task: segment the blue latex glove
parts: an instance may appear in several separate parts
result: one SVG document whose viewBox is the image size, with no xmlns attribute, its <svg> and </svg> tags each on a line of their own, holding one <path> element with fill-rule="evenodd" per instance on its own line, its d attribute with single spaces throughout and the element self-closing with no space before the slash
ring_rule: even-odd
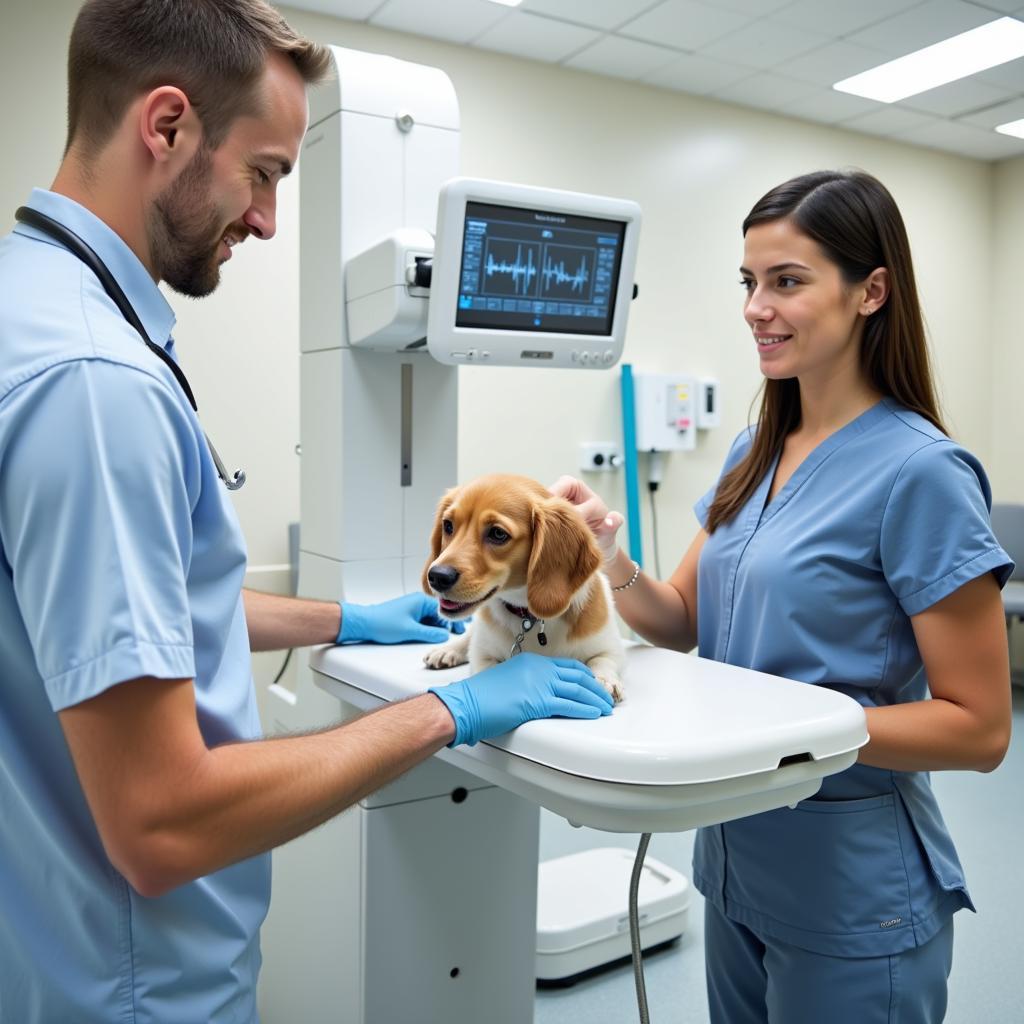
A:
<svg viewBox="0 0 1024 1024">
<path fill-rule="evenodd" d="M 480 740 L 502 734 L 529 720 L 553 716 L 592 719 L 612 713 L 613 699 L 596 680 L 590 670 L 578 660 L 551 658 L 531 653 L 523 653 L 469 678 L 449 685 L 428 688 L 446 705 L 456 723 L 456 737 L 449 746 L 461 744 L 473 745 Z"/>
<path fill-rule="evenodd" d="M 466 630 L 462 621 L 451 622 L 441 617 L 437 600 L 423 593 L 410 593 L 383 603 L 372 605 L 363 605 L 341 602 L 342 616 L 337 643 L 370 642 L 384 644 L 411 642 L 439 643 L 448 640 L 452 633 L 461 634 Z"/>
</svg>

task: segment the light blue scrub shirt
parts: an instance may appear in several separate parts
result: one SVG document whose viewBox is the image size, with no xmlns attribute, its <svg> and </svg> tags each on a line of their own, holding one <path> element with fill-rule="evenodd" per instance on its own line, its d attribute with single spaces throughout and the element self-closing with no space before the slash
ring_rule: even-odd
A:
<svg viewBox="0 0 1024 1024">
<path fill-rule="evenodd" d="M 269 854 L 253 858 L 152 899 L 140 897 L 108 861 L 87 806 L 56 713 L 136 677 L 194 678 L 199 728 L 209 745 L 259 736 L 241 588 L 247 555 L 234 511 L 212 463 L 198 420 L 169 369 L 148 350 L 81 261 L 38 231 L 20 224 L 0 244 L 0 822 L 0 1021 L 175 1024 L 255 1021 L 255 984 L 260 961 L 258 931 L 269 903 Z M 65 197 L 36 190 L 28 204 L 77 232 L 109 266 L 154 341 L 171 351 L 172 312 L 142 265 L 120 238 L 91 213 Z"/>
<path fill-rule="evenodd" d="M 834 689 L 870 708 L 926 699 L 928 688 L 910 619 L 980 575 L 993 571 L 1001 587 L 1013 569 L 1011 560 L 992 534 L 989 518 L 991 491 L 981 463 L 922 418 L 886 398 L 828 438 L 805 459 L 773 501 L 766 503 L 775 465 L 734 519 L 715 530 L 702 549 L 697 597 L 700 656 Z M 858 764 L 825 780 L 815 798 L 787 808 L 700 830 L 694 856 L 694 885 L 725 914 L 761 934 L 816 953 L 850 957 L 890 955 L 927 942 L 958 908 L 972 906 L 959 860 L 938 808 L 927 773 L 890 771 Z M 751 437 L 745 430 L 732 446 L 723 473 L 736 465 L 749 449 Z M 694 508 L 703 526 L 715 487 Z"/>
</svg>

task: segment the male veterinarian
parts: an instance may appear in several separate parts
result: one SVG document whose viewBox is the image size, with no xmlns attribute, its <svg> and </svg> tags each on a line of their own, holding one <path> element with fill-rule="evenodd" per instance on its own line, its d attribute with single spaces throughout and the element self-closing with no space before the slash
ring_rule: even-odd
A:
<svg viewBox="0 0 1024 1024">
<path fill-rule="evenodd" d="M 160 281 L 193 298 L 211 293 L 234 244 L 275 234 L 275 188 L 296 160 L 307 121 L 305 86 L 326 73 L 327 51 L 295 35 L 263 0 L 88 0 L 70 38 L 68 148 L 50 191 L 34 190 L 13 233 L 0 243 L 0 1017 L 13 1022 L 254 1021 L 259 929 L 269 901 L 269 850 L 322 822 L 444 746 L 502 733 L 530 718 L 554 714 L 596 718 L 611 702 L 581 664 L 529 656 L 319 734 L 260 741 L 249 652 L 328 642 L 438 640 L 449 635 L 431 599 L 411 595 L 380 606 L 352 607 L 244 593 L 245 544 L 172 349 L 173 314 L 156 286 Z"/>
</svg>

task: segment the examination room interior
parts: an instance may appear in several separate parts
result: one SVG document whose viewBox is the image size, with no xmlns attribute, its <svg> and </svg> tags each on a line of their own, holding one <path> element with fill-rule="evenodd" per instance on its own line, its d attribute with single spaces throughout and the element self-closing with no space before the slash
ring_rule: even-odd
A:
<svg viewBox="0 0 1024 1024">
<path fill-rule="evenodd" d="M 387 54 L 442 69 L 454 82 L 461 113 L 461 173 L 496 179 L 634 199 L 644 210 L 636 277 L 641 291 L 632 308 L 623 360 L 639 370 L 712 377 L 720 383 L 721 426 L 701 432 L 695 451 L 671 453 L 658 496 L 658 544 L 663 575 L 672 569 L 697 528 L 691 508 L 715 479 L 734 436 L 752 415 L 760 376 L 743 316 L 737 270 L 742 254 L 740 223 L 753 202 L 780 181 L 817 168 L 859 167 L 880 178 L 894 194 L 907 223 L 947 426 L 959 442 L 979 456 L 991 479 L 995 502 L 1024 503 L 1024 139 L 992 147 L 989 158 L 954 151 L 938 131 L 930 144 L 893 116 L 886 135 L 816 119 L 812 104 L 803 118 L 776 105 L 768 85 L 742 101 L 690 93 L 673 81 L 669 53 L 660 69 L 629 63 L 644 51 L 624 49 L 605 74 L 555 63 L 557 45 L 538 36 L 537 60 L 472 45 L 458 37 L 459 17 L 449 11 L 437 24 L 438 39 L 419 15 L 415 32 L 401 12 L 430 6 L 402 0 L 305 4 L 349 18 L 281 5 L 292 26 L 322 43 Z M 249 243 L 235 252 L 211 298 L 194 302 L 168 294 L 178 318 L 174 336 L 208 431 L 232 468 L 242 464 L 249 480 L 234 499 L 250 551 L 247 586 L 288 592 L 290 524 L 299 521 L 299 174 L 284 183 L 279 192 L 278 235 L 270 244 Z M 979 914 L 959 913 L 951 984 L 949 1022 L 1024 1020 L 1024 990 L 1019 982 L 1020 922 L 1024 919 L 1024 891 L 1016 871 L 1018 844 L 1023 842 L 1024 690 L 1014 690 L 1017 728 L 1005 762 L 992 774 L 942 773 L 933 780 L 954 836 Z M 463 367 L 459 376 L 459 480 L 497 471 L 522 473 L 548 483 L 565 473 L 578 474 L 582 442 L 621 438 L 619 372 Z M 32 186 L 49 187 L 65 138 L 65 50 L 77 0 L 5 0 L 0 14 L 0 195 L 5 233 Z M 649 959 L 647 985 L 653 1019 L 664 1022 L 706 1022 L 700 898 L 696 893 L 682 941 Z M 536 1022 L 624 1021 L 635 1017 L 632 973 L 627 965 L 561 989 L 540 990 Z M 888 9 L 911 12 L 925 23 L 975 24 L 1011 13 L 1024 20 L 1024 3 L 903 0 L 868 4 L 879 21 Z M 541 857 L 604 845 L 635 845 L 635 839 L 573 829 L 556 816 L 542 812 Z M 654 836 L 651 855 L 689 875 L 693 832 Z M 810 0 L 705 2 L 750 15 L 787 6 L 837 8 Z M 281 654 L 257 654 L 253 673 L 260 698 L 281 666 Z M 624 507 L 622 472 L 586 477 L 616 507 Z M 652 0 L 593 4 L 594 11 L 620 9 L 621 20 L 659 5 Z M 1024 117 L 1024 59 L 1005 65 L 1019 80 L 1016 118 Z M 1024 677 L 1024 641 L 1010 632 L 1011 664 Z M 882 108 L 873 102 L 850 103 L 850 118 Z M 482 0 L 438 4 L 455 10 L 487 5 Z M 375 10 L 394 9 L 383 25 L 371 23 Z M 580 28 L 581 37 L 597 40 L 604 30 Z M 463 16 L 463 32 L 481 35 Z M 644 539 L 652 529 L 644 506 Z"/>
</svg>

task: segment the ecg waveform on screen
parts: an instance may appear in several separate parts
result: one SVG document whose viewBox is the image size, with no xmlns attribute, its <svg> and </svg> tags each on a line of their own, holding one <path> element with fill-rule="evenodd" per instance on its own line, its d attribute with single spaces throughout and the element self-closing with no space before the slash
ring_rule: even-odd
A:
<svg viewBox="0 0 1024 1024">
<path fill-rule="evenodd" d="M 542 272 L 543 285 L 545 294 L 552 294 L 557 290 L 563 290 L 567 284 L 571 295 L 582 293 L 590 278 L 586 257 L 581 255 L 577 268 L 571 273 L 566 270 L 565 260 L 561 260 L 556 264 L 549 255 L 545 260 Z"/>
<path fill-rule="evenodd" d="M 488 280 L 496 275 L 507 276 L 511 281 L 511 289 L 513 293 L 524 296 L 530 293 L 538 269 L 534 262 L 535 246 L 518 244 L 514 256 L 510 261 L 510 252 L 505 253 L 501 258 L 496 259 L 493 251 L 488 251 L 484 272 Z M 502 248 L 510 250 L 512 246 L 506 246 Z M 525 260 L 522 252 L 526 249 Z"/>
<path fill-rule="evenodd" d="M 590 301 L 592 273 L 596 252 L 587 248 L 525 242 L 507 239 L 489 239 L 482 268 L 484 277 L 483 291 L 488 294 L 561 301 Z"/>
</svg>

